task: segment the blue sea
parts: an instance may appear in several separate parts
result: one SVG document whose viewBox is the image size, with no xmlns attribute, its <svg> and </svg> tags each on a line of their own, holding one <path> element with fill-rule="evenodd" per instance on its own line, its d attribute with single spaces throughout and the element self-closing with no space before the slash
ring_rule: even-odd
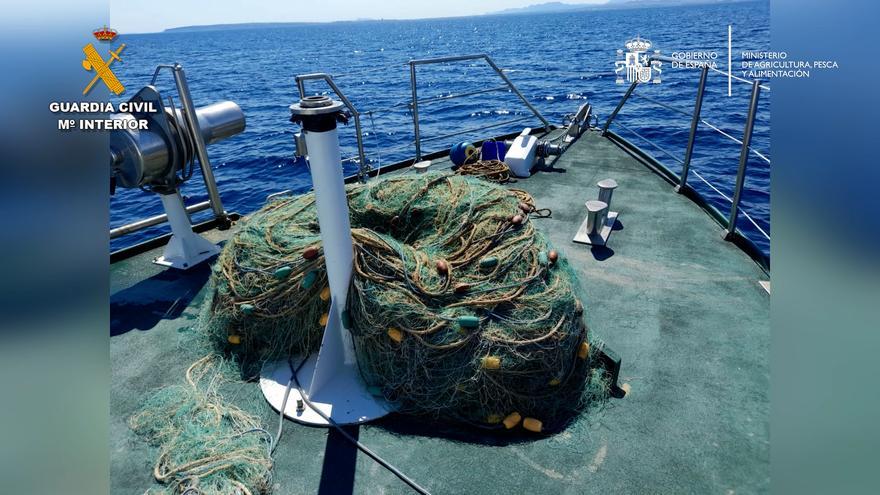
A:
<svg viewBox="0 0 880 495">
<path fill-rule="evenodd" d="M 306 191 L 311 187 L 307 167 L 294 159 L 293 135 L 298 127 L 289 122 L 288 106 L 299 98 L 293 76 L 313 72 L 328 72 L 363 115 L 367 158 L 375 168 L 413 156 L 413 123 L 407 107 L 410 95 L 408 59 L 487 52 L 534 105 L 555 124 L 589 100 L 603 124 L 629 85 L 616 83 L 614 71 L 617 52 L 627 40 L 640 35 L 667 56 L 677 52 L 715 51 L 719 70 L 727 71 L 727 25 L 733 29 L 733 65 L 736 72 L 742 50 L 769 50 L 769 1 L 698 6 L 584 11 L 573 13 L 508 15 L 401 21 L 362 21 L 283 27 L 120 35 L 127 47 L 116 72 L 127 87 L 125 98 L 149 82 L 156 64 L 183 63 L 197 107 L 225 99 L 237 102 L 247 116 L 246 132 L 208 148 L 225 209 L 245 214 L 262 207 L 268 194 L 287 189 Z M 420 106 L 422 139 L 530 115 L 512 92 L 493 92 Z M 611 127 L 678 172 L 681 166 L 665 153 L 683 158 L 691 118 L 640 98 L 632 98 L 618 117 L 620 123 L 638 133 L 642 138 L 619 126 Z M 697 139 L 689 183 L 725 213 L 733 193 L 740 146 L 702 124 Z M 419 67 L 419 99 L 502 85 L 501 80 L 480 61 Z M 710 72 L 702 114 L 704 120 L 735 137 L 742 139 L 751 86 L 734 80 L 730 98 L 726 75 Z M 738 225 L 763 249 L 769 253 L 769 219 L 770 165 L 752 153 L 742 201 L 743 209 L 759 228 L 741 214 Z M 661 83 L 640 85 L 636 92 L 690 112 L 694 105 L 699 69 L 672 68 L 664 62 Z M 163 212 L 157 196 L 138 190 L 118 189 L 111 201 L 111 227 Z M 770 91 L 762 92 L 752 148 L 770 158 Z M 448 148 L 454 141 L 474 140 L 519 130 L 530 122 L 520 122 L 477 134 L 423 142 L 423 153 Z M 167 224 L 113 240 L 111 250 L 133 244 L 168 230 Z M 199 172 L 181 190 L 188 204 L 208 199 Z M 340 129 L 344 157 L 355 156 L 354 125 Z M 159 79 L 159 89 L 173 95 L 173 80 L 167 72 Z M 306 84 L 310 93 L 329 94 L 323 83 Z M 348 161 L 346 171 L 354 172 L 357 164 Z M 207 218 L 210 212 L 201 212 L 195 220 Z M 641 139 L 651 140 L 661 151 Z M 706 185 L 694 172 L 713 185 Z"/>
</svg>

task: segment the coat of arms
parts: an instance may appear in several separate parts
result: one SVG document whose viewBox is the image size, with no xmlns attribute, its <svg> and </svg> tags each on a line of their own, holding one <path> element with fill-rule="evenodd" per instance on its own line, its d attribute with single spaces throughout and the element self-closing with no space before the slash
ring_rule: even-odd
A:
<svg viewBox="0 0 880 495">
<path fill-rule="evenodd" d="M 616 84 L 624 84 L 623 72 L 626 71 L 626 80 L 631 83 L 635 82 L 644 83 L 650 82 L 657 83 L 661 82 L 660 75 L 662 62 L 658 60 L 654 60 L 647 53 L 650 49 L 652 45 L 649 40 L 644 40 L 637 36 L 637 37 L 626 42 L 625 46 L 628 51 L 625 54 L 623 49 L 617 49 L 618 57 L 623 57 L 624 59 L 615 61 Z M 659 55 L 660 50 L 654 50 L 653 55 Z"/>
</svg>

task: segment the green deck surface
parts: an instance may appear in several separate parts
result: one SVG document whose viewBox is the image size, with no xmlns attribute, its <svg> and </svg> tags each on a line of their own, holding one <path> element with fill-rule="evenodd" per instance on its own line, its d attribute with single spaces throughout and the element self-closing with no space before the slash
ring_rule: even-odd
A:
<svg viewBox="0 0 880 495">
<path fill-rule="evenodd" d="M 623 360 L 619 384 L 630 383 L 631 393 L 553 436 L 500 435 L 429 424 L 397 415 L 350 430 L 375 451 L 435 494 L 513 493 L 761 493 L 769 490 L 769 295 L 757 284 L 768 277 L 744 252 L 722 238 L 722 228 L 694 203 L 673 191 L 672 186 L 597 132 L 588 132 L 550 167 L 512 185 L 532 192 L 540 208 L 551 208 L 552 218 L 533 220 L 577 269 L 586 295 L 587 323 Z M 157 452 L 130 431 L 126 421 L 155 387 L 182 382 L 184 370 L 201 354 L 188 344 L 210 270 L 206 266 L 183 274 L 150 264 L 154 251 L 111 265 L 111 492 L 138 494 L 153 486 L 152 468 Z M 408 487 L 366 456 L 352 449 L 337 433 L 285 421 L 284 435 L 275 454 L 276 493 L 411 493 Z M 586 211 L 582 203 L 597 196 L 596 181 L 606 178 L 618 180 L 611 208 L 620 212 L 621 229 L 614 231 L 606 248 L 595 249 L 570 242 Z M 256 382 L 234 391 L 236 400 L 260 409 L 268 429 L 274 434 L 278 417 L 264 402 Z M 211 232 L 207 236 L 217 241 L 229 233 Z"/>
</svg>

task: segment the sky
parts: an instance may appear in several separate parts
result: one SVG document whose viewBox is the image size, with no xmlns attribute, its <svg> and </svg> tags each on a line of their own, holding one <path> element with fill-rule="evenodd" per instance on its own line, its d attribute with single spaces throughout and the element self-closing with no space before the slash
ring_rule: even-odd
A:
<svg viewBox="0 0 880 495">
<path fill-rule="evenodd" d="M 257 1 L 235 0 L 110 0 L 110 26 L 121 33 L 138 33 L 157 32 L 173 27 L 196 25 L 254 22 L 320 22 L 363 19 L 406 19 L 476 15 L 505 9 L 544 3 L 551 0 L 319 0 L 265 0 Z M 609 0 L 561 0 L 570 4 L 602 4 Z"/>
</svg>

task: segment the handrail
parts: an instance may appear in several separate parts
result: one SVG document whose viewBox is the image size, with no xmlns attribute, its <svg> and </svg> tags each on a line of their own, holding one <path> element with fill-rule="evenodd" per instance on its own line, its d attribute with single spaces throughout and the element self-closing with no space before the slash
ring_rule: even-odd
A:
<svg viewBox="0 0 880 495">
<path fill-rule="evenodd" d="M 352 115 L 355 125 L 356 136 L 359 162 L 360 162 L 358 176 L 361 182 L 369 170 L 369 166 L 366 161 L 363 142 L 360 114 L 356 108 L 335 83 L 331 75 L 324 73 L 310 73 L 312 74 L 297 75 L 295 79 L 301 98 L 306 96 L 304 82 L 308 80 L 324 80 L 328 85 L 336 94 Z"/>
<path fill-rule="evenodd" d="M 602 134 L 605 135 L 608 131 L 612 123 L 634 91 L 639 83 L 637 78 L 630 86 L 614 110 L 610 115 L 602 129 Z"/>
<path fill-rule="evenodd" d="M 708 71 L 714 69 L 709 63 L 696 64 L 701 70 L 700 80 L 692 114 L 680 108 L 644 95 L 634 93 L 639 84 L 638 80 L 633 82 L 622 97 L 602 128 L 602 133 L 607 134 L 610 128 L 628 100 L 634 95 L 649 102 L 678 113 L 692 116 L 690 130 L 684 160 L 680 158 L 622 123 L 616 124 L 652 146 L 665 155 L 682 165 L 682 172 L 677 178 L 679 182 L 675 191 L 682 192 L 686 185 L 698 128 L 701 123 L 741 146 L 735 184 L 732 199 L 724 194 L 695 170 L 694 174 L 731 204 L 727 219 L 721 222 L 725 229 L 724 238 L 731 241 L 737 229 L 738 213 L 742 213 L 768 241 L 771 237 L 740 205 L 750 154 L 754 154 L 767 163 L 771 163 L 769 158 L 758 150 L 752 148 L 751 144 L 760 93 L 762 89 L 770 90 L 760 80 L 748 81 L 752 86 L 752 90 L 746 122 L 741 140 L 713 125 L 700 116 Z M 650 59 L 670 61 L 680 60 L 661 56 L 654 56 Z"/>
<path fill-rule="evenodd" d="M 692 113 L 685 110 L 650 97 L 636 93 L 633 93 L 633 97 L 645 100 L 672 111 L 679 113 L 688 117 L 692 117 Z"/>
<path fill-rule="evenodd" d="M 508 86 L 504 85 L 495 87 L 468 92 L 462 93 L 457 93 L 449 95 L 433 97 L 420 100 L 419 103 L 423 104 L 428 103 L 450 99 L 470 96 L 488 93 L 491 92 L 508 90 Z"/>
<path fill-rule="evenodd" d="M 629 127 L 621 123 L 618 123 L 619 126 L 625 129 L 633 134 L 637 137 L 656 148 L 659 151 L 663 153 L 680 164 L 684 165 L 684 160 L 676 156 L 669 151 L 662 147 L 658 145 L 649 139 L 643 136 L 636 131 Z"/>
<path fill-rule="evenodd" d="M 110 239 L 114 239 L 130 233 L 161 224 L 167 221 L 167 213 L 161 214 L 146 218 L 111 229 L 109 235 Z M 206 210 L 211 208 L 212 204 L 210 200 L 187 206 L 185 209 L 189 215 Z"/>
<path fill-rule="evenodd" d="M 420 65 L 447 63 L 471 60 L 484 60 L 501 78 L 507 86 L 543 124 L 545 129 L 551 128 L 551 124 L 525 97 L 507 76 L 487 54 L 472 54 L 470 55 L 452 56 L 410 60 L 408 64 L 410 68 L 410 76 L 412 99 L 411 107 L 414 127 L 416 160 L 421 160 L 421 136 L 418 109 L 419 103 L 425 103 L 429 101 L 437 101 L 438 98 L 423 100 L 418 100 L 416 67 Z M 441 98 L 446 99 L 455 97 L 468 96 L 468 92 L 463 94 L 455 95 Z M 472 94 L 497 90 L 497 87 L 487 90 L 481 90 Z"/>
<path fill-rule="evenodd" d="M 742 192 L 749 155 L 749 147 L 751 142 L 755 119 L 761 88 L 760 80 L 754 81 L 750 100 L 749 111 L 745 125 L 740 156 L 735 188 L 734 195 L 729 217 L 727 231 L 725 237 L 729 237 L 736 231 L 737 215 Z"/>
<path fill-rule="evenodd" d="M 685 157 L 682 167 L 680 182 L 676 189 L 679 193 L 686 185 L 694 148 L 697 129 L 701 120 L 700 116 L 701 112 L 708 72 L 708 66 L 704 66 L 701 72 L 700 80 L 698 84 L 698 89 L 695 102 Z"/>
<path fill-rule="evenodd" d="M 733 141 L 738 144 L 742 145 L 743 141 L 733 136 L 716 126 L 705 120 L 702 119 L 699 121 L 711 129 Z M 749 150 L 769 165 L 771 164 L 771 160 L 761 152 L 751 147 L 750 144 Z"/>
<path fill-rule="evenodd" d="M 424 141 L 429 141 L 443 139 L 460 135 L 472 133 L 484 130 L 511 124 L 530 119 L 532 117 L 527 116 L 508 120 L 498 123 L 490 124 L 483 126 L 458 131 L 438 136 L 434 136 L 427 138 L 421 140 Z"/>
</svg>

